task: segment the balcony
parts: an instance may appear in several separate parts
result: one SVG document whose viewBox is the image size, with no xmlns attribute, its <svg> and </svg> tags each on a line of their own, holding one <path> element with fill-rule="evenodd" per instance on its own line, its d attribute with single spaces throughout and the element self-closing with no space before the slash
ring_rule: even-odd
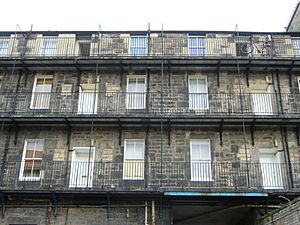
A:
<svg viewBox="0 0 300 225">
<path fill-rule="evenodd" d="M 162 38 L 161 34 L 151 34 L 148 38 L 147 33 L 143 36 L 136 37 L 129 34 L 104 34 L 92 33 L 85 36 L 70 34 L 59 34 L 56 36 L 44 36 L 41 34 L 37 34 L 26 37 L 20 34 L 8 36 L 0 37 L 0 58 L 43 58 L 47 59 L 52 58 L 72 58 L 76 57 L 83 58 L 103 57 L 118 58 L 155 58 L 164 56 L 178 58 L 232 58 L 294 58 L 300 57 L 300 38 L 295 37 L 291 37 L 285 33 L 278 35 L 256 34 L 236 36 L 235 34 L 204 34 L 195 36 L 191 36 L 186 34 L 166 33 Z"/>
<path fill-rule="evenodd" d="M 161 118 L 172 119 L 191 119 L 195 118 L 210 119 L 234 119 L 238 118 L 259 119 L 298 119 L 300 112 L 300 94 L 283 93 L 281 94 L 271 93 L 247 93 L 243 94 L 235 93 L 195 93 L 153 92 L 148 93 L 104 92 L 46 92 L 42 93 L 34 92 L 22 92 L 18 93 L 0 93 L 0 113 L 2 118 L 14 118 L 16 121 L 19 118 L 57 118 L 81 119 L 86 118 L 100 119 L 107 118 L 149 118 L 157 119 Z"/>
<path fill-rule="evenodd" d="M 1 185 L 2 190 L 37 190 L 46 191 L 73 190 L 84 191 L 88 190 L 107 191 L 196 191 L 213 192 L 219 190 L 226 192 L 251 192 L 258 191 L 260 192 L 296 190 L 300 188 L 300 163 L 294 163 L 289 166 L 284 163 L 257 163 L 223 162 L 204 163 L 198 162 L 163 162 L 162 164 L 158 162 L 126 162 L 122 163 L 100 162 L 77 162 L 55 161 L 32 161 L 7 161 L 2 164 Z"/>
</svg>

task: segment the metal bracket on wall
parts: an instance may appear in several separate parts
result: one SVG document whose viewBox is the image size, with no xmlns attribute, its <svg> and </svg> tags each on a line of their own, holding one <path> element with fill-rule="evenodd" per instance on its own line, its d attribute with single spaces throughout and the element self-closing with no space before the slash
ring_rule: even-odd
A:
<svg viewBox="0 0 300 225">
<path fill-rule="evenodd" d="M 18 136 L 20 127 L 18 126 L 14 119 L 15 118 L 10 118 L 12 122 L 13 126 L 15 130 L 14 143 L 15 146 L 17 143 Z"/>
<path fill-rule="evenodd" d="M 66 118 L 67 126 L 67 145 L 70 146 L 71 135 L 72 133 L 72 128 L 68 120 Z"/>
<path fill-rule="evenodd" d="M 58 204 L 57 197 L 55 192 L 51 192 L 51 198 L 52 204 L 54 208 L 54 215 L 56 218 L 57 214 Z"/>
<path fill-rule="evenodd" d="M 107 192 L 107 218 L 109 219 L 110 218 L 111 210 L 111 203 L 110 194 L 111 193 Z"/>
<path fill-rule="evenodd" d="M 81 82 L 81 71 L 79 67 L 77 59 L 76 60 L 76 64 L 77 78 L 77 84 L 76 84 L 79 89 Z M 79 90 L 80 89 L 76 90 L 79 91 Z"/>
<path fill-rule="evenodd" d="M 223 125 L 224 119 L 222 119 L 220 124 L 219 131 L 220 142 L 220 146 L 223 146 Z"/>
<path fill-rule="evenodd" d="M 4 194 L 1 192 L 0 191 L 0 195 L 2 207 L 2 218 L 4 218 L 5 214 L 6 206 Z"/>
<path fill-rule="evenodd" d="M 146 83 L 147 87 L 146 88 L 146 112 L 148 115 L 149 111 L 149 107 L 150 103 L 149 101 L 150 101 L 149 97 L 150 85 L 150 69 L 147 68 L 146 71 L 146 80 L 147 78 Z"/>
<path fill-rule="evenodd" d="M 160 225 L 164 224 L 163 223 L 163 193 L 161 193 L 160 196 L 160 206 L 159 215 Z"/>
<path fill-rule="evenodd" d="M 297 141 L 297 145 L 300 146 L 300 142 L 299 131 L 299 125 L 297 125 L 295 129 L 295 133 Z"/>
<path fill-rule="evenodd" d="M 254 136 L 254 132 L 255 120 L 254 120 L 250 128 L 251 136 L 251 143 L 253 147 L 255 144 Z"/>
<path fill-rule="evenodd" d="M 172 86 L 171 85 L 171 64 L 169 59 L 168 62 L 168 66 L 167 64 L 168 72 L 168 87 Z"/>
<path fill-rule="evenodd" d="M 169 118 L 168 120 L 168 144 L 170 147 L 171 143 L 171 122 Z"/>
<path fill-rule="evenodd" d="M 220 60 L 218 60 L 217 71 L 217 85 L 219 88 L 220 84 Z"/>
<path fill-rule="evenodd" d="M 246 76 L 246 84 L 248 88 L 249 86 L 249 72 L 251 64 L 251 59 L 249 59 L 249 63 L 248 64 L 245 72 Z"/>
<path fill-rule="evenodd" d="M 120 58 L 119 62 L 120 70 L 120 71 L 121 76 L 124 72 L 124 68 L 122 60 Z"/>
<path fill-rule="evenodd" d="M 118 119 L 119 129 L 119 146 L 121 146 L 122 142 L 121 144 L 122 140 L 122 127 L 120 119 Z"/>
<path fill-rule="evenodd" d="M 293 61 L 290 66 L 290 67 L 288 71 L 289 84 L 289 88 L 290 87 L 294 86 L 292 84 L 292 71 L 295 61 Z"/>
<path fill-rule="evenodd" d="M 24 86 L 27 87 L 28 82 L 28 78 L 29 70 L 26 68 L 23 69 L 25 76 Z"/>
<path fill-rule="evenodd" d="M 16 125 L 15 126 L 15 131 L 14 144 L 15 145 L 17 144 L 18 134 L 19 136 L 19 131 L 20 127 Z"/>
</svg>

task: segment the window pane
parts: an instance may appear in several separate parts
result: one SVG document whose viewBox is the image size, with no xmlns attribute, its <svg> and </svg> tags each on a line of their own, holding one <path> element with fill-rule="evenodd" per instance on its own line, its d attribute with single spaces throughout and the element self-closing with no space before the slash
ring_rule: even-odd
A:
<svg viewBox="0 0 300 225">
<path fill-rule="evenodd" d="M 198 93 L 206 93 L 206 81 L 203 79 L 198 79 Z"/>
<path fill-rule="evenodd" d="M 145 78 L 137 78 L 137 83 L 140 84 L 144 84 L 145 82 Z"/>
<path fill-rule="evenodd" d="M 25 157 L 28 158 L 33 158 L 34 156 L 34 150 L 30 150 L 28 149 L 25 154 Z"/>
<path fill-rule="evenodd" d="M 190 85 L 189 92 L 192 93 L 197 93 L 197 79 L 190 79 Z"/>
<path fill-rule="evenodd" d="M 293 39 L 292 41 L 294 53 L 294 55 L 299 56 L 300 56 L 300 39 Z"/>
<path fill-rule="evenodd" d="M 126 152 L 125 159 L 134 159 L 134 143 L 130 142 L 126 142 Z"/>
<path fill-rule="evenodd" d="M 26 160 L 25 163 L 24 168 L 23 177 L 39 177 L 40 175 L 41 165 L 41 161 L 33 160 Z"/>
<path fill-rule="evenodd" d="M 0 38 L 0 56 L 2 55 L 6 55 L 8 52 L 7 53 L 9 44 L 9 38 Z"/>
<path fill-rule="evenodd" d="M 203 37 L 189 37 L 189 43 L 188 41 L 189 47 L 189 54 L 192 56 L 204 56 L 205 54 L 205 38 Z"/>
<path fill-rule="evenodd" d="M 136 56 L 140 56 L 147 55 L 147 48 L 148 42 L 147 37 L 131 37 L 130 42 L 130 55 Z"/>
<path fill-rule="evenodd" d="M 58 41 L 57 37 L 45 37 L 43 42 L 42 51 L 42 55 L 48 56 L 55 55 L 57 46 L 58 45 Z"/>
<path fill-rule="evenodd" d="M 37 86 L 38 89 L 40 89 L 40 92 L 51 92 L 52 86 L 53 85 L 40 85 L 42 86 Z"/>
<path fill-rule="evenodd" d="M 27 141 L 27 150 L 31 150 L 34 151 L 35 147 L 35 141 Z"/>
<path fill-rule="evenodd" d="M 192 143 L 191 146 L 191 155 L 192 159 L 190 160 L 194 161 L 201 160 L 200 144 L 194 143 Z"/>
<path fill-rule="evenodd" d="M 189 46 L 192 47 L 196 45 L 196 38 L 189 38 Z"/>
<path fill-rule="evenodd" d="M 145 85 L 143 82 L 142 84 L 140 83 L 136 85 L 136 92 L 145 92 Z"/>
<path fill-rule="evenodd" d="M 190 83 L 189 92 L 192 93 L 207 93 L 207 91 L 206 80 L 204 79 L 190 79 Z"/>
<path fill-rule="evenodd" d="M 191 144 L 191 150 L 190 148 L 191 154 L 191 160 L 194 161 L 210 161 L 211 159 L 209 144 L 207 141 L 192 141 Z"/>
<path fill-rule="evenodd" d="M 200 149 L 201 147 L 201 158 L 205 160 L 206 159 L 210 160 L 209 159 L 211 158 L 210 154 L 209 145 L 207 144 L 201 144 Z"/>
<path fill-rule="evenodd" d="M 144 159 L 144 144 L 141 142 L 136 142 L 135 147 L 135 156 L 134 154 L 135 159 Z"/>
<path fill-rule="evenodd" d="M 27 142 L 27 146 L 25 154 L 25 159 L 28 158 L 42 158 L 43 154 L 43 148 L 44 144 L 42 140 L 39 140 L 35 141 L 29 141 Z"/>
</svg>

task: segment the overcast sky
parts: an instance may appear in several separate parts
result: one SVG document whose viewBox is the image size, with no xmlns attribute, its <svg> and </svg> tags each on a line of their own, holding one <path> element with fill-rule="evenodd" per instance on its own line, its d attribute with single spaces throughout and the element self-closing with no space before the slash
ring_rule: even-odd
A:
<svg viewBox="0 0 300 225">
<path fill-rule="evenodd" d="M 151 30 L 161 30 L 163 24 L 164 30 L 175 30 L 230 31 L 235 29 L 236 23 L 240 31 L 268 31 L 279 32 L 284 31 L 290 20 L 297 4 L 298 0 L 183 0 L 85 0 L 2 0 L 1 4 L 0 23 L 0 31 L 15 31 L 18 24 L 23 31 L 28 31 L 33 23 L 33 31 L 43 31 L 50 30 L 54 31 L 73 30 L 82 30 L 97 31 L 100 24 L 103 31 L 112 30 L 148 30 L 148 23 L 150 23 Z"/>
</svg>

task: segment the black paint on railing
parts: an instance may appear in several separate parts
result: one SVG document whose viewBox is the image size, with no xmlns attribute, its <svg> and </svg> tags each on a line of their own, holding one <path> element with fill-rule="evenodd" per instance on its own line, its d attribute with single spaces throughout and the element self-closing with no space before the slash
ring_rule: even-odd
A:
<svg viewBox="0 0 300 225">
<path fill-rule="evenodd" d="M 294 116 L 293 115 L 297 116 L 300 112 L 300 94 L 281 93 L 280 98 L 282 102 L 282 107 L 278 106 L 278 93 L 250 93 L 246 94 L 230 93 L 192 93 L 152 92 L 146 93 L 142 92 L 138 93 L 114 92 L 46 92 L 42 93 L 34 92 L 20 92 L 17 94 L 13 92 L 11 93 L 0 93 L 0 113 L 10 115 L 72 115 L 81 116 L 85 115 L 130 116 L 138 115 L 142 116 L 148 115 L 157 116 L 161 114 L 168 116 L 207 116 L 211 115 L 230 116 L 238 116 L 242 115 L 260 117 Z"/>
<path fill-rule="evenodd" d="M 101 35 L 95 34 L 88 37 L 81 37 L 77 38 L 71 34 L 69 37 L 63 36 L 42 37 L 38 35 L 34 35 L 27 37 L 20 35 L 8 37 L 0 37 L 0 57 L 39 57 L 43 58 L 56 57 L 91 57 L 100 56 L 113 57 L 117 56 L 120 57 L 124 56 L 129 57 L 159 57 L 163 56 L 176 57 L 189 57 L 193 58 L 214 57 L 262 57 L 266 58 L 281 57 L 300 57 L 299 38 L 291 38 L 286 36 L 266 35 L 236 36 L 232 34 L 208 34 L 206 36 L 192 36 L 176 34 L 171 35 L 157 36 L 153 35 L 147 39 L 146 37 L 131 37 L 127 35 Z"/>
<path fill-rule="evenodd" d="M 284 163 L 254 163 L 230 162 L 215 162 L 211 163 L 189 162 L 164 162 L 161 166 L 161 162 L 153 162 L 149 163 L 128 161 L 123 163 L 99 162 L 76 162 L 54 161 L 43 161 L 33 166 L 32 162 L 7 161 L 4 166 L 3 174 L 1 174 L 2 188 L 31 189 L 62 189 L 85 188 L 101 190 L 120 190 L 124 191 L 131 190 L 177 190 L 184 189 L 186 190 L 198 188 L 207 190 L 212 189 L 219 189 L 231 191 L 248 191 L 274 189 L 279 190 L 290 190 L 289 179 L 288 165 Z M 300 164 L 292 163 L 293 177 L 295 184 L 293 188 L 300 188 Z M 247 173 L 249 173 L 249 183 L 247 180 Z M 68 167 L 68 174 L 64 173 Z"/>
</svg>

